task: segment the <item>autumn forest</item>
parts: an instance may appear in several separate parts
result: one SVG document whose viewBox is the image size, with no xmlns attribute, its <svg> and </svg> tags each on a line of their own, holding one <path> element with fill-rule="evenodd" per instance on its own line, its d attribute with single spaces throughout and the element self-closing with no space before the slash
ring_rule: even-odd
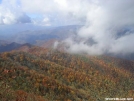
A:
<svg viewBox="0 0 134 101">
<path fill-rule="evenodd" d="M 108 97 L 116 97 L 120 98 L 129 97 L 134 98 L 134 62 L 126 60 L 114 58 L 115 57 L 101 56 L 93 56 L 73 54 L 68 54 L 68 53 L 56 50 L 40 48 L 41 47 L 33 47 L 28 50 L 17 50 L 9 52 L 4 52 L 0 54 L 0 101 L 104 101 Z"/>
</svg>

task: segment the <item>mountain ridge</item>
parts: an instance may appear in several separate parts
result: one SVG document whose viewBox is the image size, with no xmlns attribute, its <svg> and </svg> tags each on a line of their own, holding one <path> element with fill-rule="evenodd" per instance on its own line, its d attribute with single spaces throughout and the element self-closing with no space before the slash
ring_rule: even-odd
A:
<svg viewBox="0 0 134 101">
<path fill-rule="evenodd" d="M 12 43 L 8 43 L 2 44 L 0 46 L 0 52 L 6 52 L 10 51 L 15 50 L 24 46 L 30 47 L 29 48 L 33 46 L 34 45 L 32 45 L 28 43 L 23 44 L 19 44 L 15 42 L 10 42 Z M 2 42 L 3 42 L 3 41 L 2 40 Z"/>
<path fill-rule="evenodd" d="M 38 95 L 42 99 L 44 99 L 42 101 L 54 101 L 58 100 L 67 101 L 95 101 L 97 100 L 104 101 L 106 97 L 117 97 L 121 98 L 128 97 L 128 96 L 133 98 L 134 96 L 134 72 L 131 72 L 131 70 L 126 70 L 126 68 L 120 64 L 117 63 L 123 60 L 119 59 L 116 59 L 111 57 L 99 56 L 88 56 L 73 54 L 69 54 L 65 52 L 61 52 L 57 50 L 45 49 L 41 47 L 32 47 L 26 51 L 22 49 L 23 50 L 15 50 L 11 52 L 5 52 L 0 54 L 0 63 L 1 69 L 0 67 L 1 75 L 0 73 L 1 82 L 4 82 L 5 84 L 10 86 L 13 92 L 10 92 L 13 95 L 12 99 L 22 99 L 19 95 L 17 98 L 15 93 L 12 93 L 15 92 L 22 92 L 28 97 L 24 98 L 23 96 L 24 100 L 29 98 L 29 94 L 32 93 L 31 99 L 37 98 L 36 99 L 38 100 L 35 101 L 40 101 L 37 97 Z M 130 68 L 134 69 L 134 62 L 130 61 L 129 62 L 133 65 L 124 65 Z M 11 96 L 3 95 L 4 96 L 11 100 Z M 125 61 L 124 59 L 123 62 Z M 2 92 L 1 90 L 0 93 Z"/>
</svg>

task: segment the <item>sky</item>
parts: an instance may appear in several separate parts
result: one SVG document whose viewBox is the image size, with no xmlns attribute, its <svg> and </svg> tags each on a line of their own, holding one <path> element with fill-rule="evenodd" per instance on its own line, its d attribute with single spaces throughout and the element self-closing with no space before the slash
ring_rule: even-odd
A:
<svg viewBox="0 0 134 101">
<path fill-rule="evenodd" d="M 85 3 L 81 5 L 81 0 L 74 0 L 70 2 L 71 1 L 65 0 L 0 0 L 0 25 L 14 24 L 23 23 L 31 23 L 36 25 L 47 26 L 56 26 L 80 24 L 84 24 L 82 20 L 85 20 L 81 17 L 79 18 L 80 13 L 79 12 L 80 10 L 81 14 L 83 10 L 85 12 L 84 10 L 85 8 L 82 10 L 82 6 L 87 5 Z M 84 1 L 88 2 L 86 0 Z"/>
<path fill-rule="evenodd" d="M 73 53 L 79 53 L 98 54 L 98 55 L 106 53 L 123 54 L 127 54 L 134 53 L 134 46 L 133 48 L 134 38 L 134 0 L 0 0 L 0 27 L 2 26 L 18 24 L 31 24 L 41 26 L 53 26 L 74 25 L 84 25 L 83 27 L 78 30 L 76 35 L 75 36 L 71 36 L 63 41 L 68 47 L 66 50 Z M 128 29 L 124 32 L 122 31 L 126 29 Z M 76 41 L 76 39 L 78 40 L 80 41 Z"/>
</svg>

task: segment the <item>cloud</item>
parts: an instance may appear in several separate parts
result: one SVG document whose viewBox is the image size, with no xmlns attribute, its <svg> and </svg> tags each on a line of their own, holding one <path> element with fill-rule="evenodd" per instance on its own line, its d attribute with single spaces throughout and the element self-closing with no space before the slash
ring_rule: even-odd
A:
<svg viewBox="0 0 134 101">
<path fill-rule="evenodd" d="M 51 23 L 49 18 L 44 16 L 45 17 L 43 17 L 39 19 L 32 19 L 32 23 L 36 25 L 43 26 L 51 26 Z"/>
<path fill-rule="evenodd" d="M 21 9 L 17 4 L 16 6 L 16 2 L 18 1 L 14 0 L 9 0 L 11 1 L 7 0 L 3 0 L 1 4 L 0 5 L 0 23 L 1 25 L 5 24 L 9 24 L 22 23 L 30 23 L 31 21 L 31 20 Z"/>
<path fill-rule="evenodd" d="M 42 13 L 40 14 L 48 12 L 54 12 L 56 10 L 55 6 L 56 6 L 53 1 L 54 0 L 48 0 L 50 1 L 46 0 L 20 0 L 21 6 L 23 10 L 23 11 L 31 13 Z"/>
<path fill-rule="evenodd" d="M 35 15 L 41 14 L 42 15 L 46 15 L 49 19 L 54 25 L 57 24 L 57 26 L 60 22 L 62 24 L 60 25 L 75 24 L 83 24 L 84 18 L 86 15 L 87 9 L 88 11 L 88 6 L 89 2 L 88 0 L 84 0 L 83 4 L 82 1 L 83 0 L 71 0 L 73 1 L 65 0 L 48 0 L 50 1 L 46 0 L 20 0 L 21 4 L 21 8 L 22 8 L 24 12 L 36 14 Z"/>
<path fill-rule="evenodd" d="M 44 17 L 44 15 L 49 18 L 50 21 L 52 25 L 56 25 L 60 24 L 61 25 L 65 25 L 70 24 L 68 25 L 79 24 L 84 24 L 85 16 L 86 12 L 88 9 L 89 0 L 84 0 L 83 4 L 81 0 L 74 0 L 70 1 L 66 0 L 47 0 L 3 0 L 1 6 L 2 10 L 1 8 L 1 15 L 6 15 L 6 13 L 10 13 L 7 11 L 10 11 L 12 15 L 9 16 L 9 15 L 5 17 L 1 16 L 1 23 L 8 23 L 6 22 L 12 23 L 16 23 L 17 21 L 18 20 L 14 20 L 18 18 L 20 21 L 19 17 L 24 15 L 23 14 L 23 12 L 26 16 L 26 14 L 31 15 L 33 15 L 37 16 L 37 18 L 33 18 L 30 16 L 29 20 L 31 19 L 35 25 L 35 22 L 39 22 L 37 23 L 40 24 L 40 21 L 37 21 L 37 20 L 45 18 Z M 7 18 L 8 21 L 7 22 L 3 21 L 3 18 Z M 39 17 L 36 15 L 41 15 L 41 18 Z M 8 9 L 8 10 L 6 9 L 7 7 Z M 42 24 L 44 24 L 43 22 Z M 49 23 L 48 25 L 50 25 Z"/>
<path fill-rule="evenodd" d="M 117 53 L 115 54 L 122 53 L 123 54 L 134 53 L 134 48 L 133 47 L 134 39 L 133 41 L 134 37 L 134 33 L 132 33 L 121 37 L 117 40 L 115 40 L 113 44 L 111 46 L 111 50 L 108 50 L 112 53 Z"/>
<path fill-rule="evenodd" d="M 83 16 L 76 15 L 81 18 L 81 17 L 85 18 L 85 26 L 80 29 L 75 37 L 69 38 L 63 41 L 66 45 L 65 47 L 66 51 L 73 53 L 87 53 L 91 55 L 109 54 L 126 54 L 133 53 L 134 51 L 133 43 L 134 35 L 134 31 L 130 32 L 132 31 L 129 30 L 125 32 L 122 32 L 122 35 L 119 34 L 121 30 L 132 27 L 134 26 L 134 19 L 133 21 L 134 15 L 134 5 L 133 7 L 134 1 L 130 1 L 124 0 L 125 1 L 120 0 L 116 1 L 114 0 L 110 1 L 106 0 L 102 0 L 96 1 L 98 0 L 94 1 L 96 2 L 92 1 L 89 3 L 88 4 L 88 9 L 83 9 L 85 10 L 85 14 L 83 14 Z M 92 39 L 94 43 L 91 42 Z M 75 12 L 74 10 L 71 12 Z M 83 8 L 81 7 L 80 7 L 81 9 Z M 80 14 L 82 13 L 80 12 L 79 12 Z M 87 2 L 86 0 L 85 3 Z M 76 40 L 77 38 L 77 42 Z"/>
</svg>

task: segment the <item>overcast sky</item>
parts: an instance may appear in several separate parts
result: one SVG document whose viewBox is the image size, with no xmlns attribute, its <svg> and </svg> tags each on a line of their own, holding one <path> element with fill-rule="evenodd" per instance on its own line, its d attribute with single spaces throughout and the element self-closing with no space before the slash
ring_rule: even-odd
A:
<svg viewBox="0 0 134 101">
<path fill-rule="evenodd" d="M 134 22 L 133 18 L 134 14 L 134 8 L 133 3 L 134 5 L 134 0 L 0 0 L 0 25 L 5 24 L 27 23 L 31 23 L 46 26 L 60 25 L 79 24 L 83 24 L 91 22 L 88 20 L 92 20 L 97 19 L 95 20 L 99 23 L 97 20 L 109 20 L 105 17 L 109 17 L 110 20 L 112 17 L 112 20 L 108 22 L 112 24 L 114 23 L 118 20 L 119 24 L 132 23 Z"/>
<path fill-rule="evenodd" d="M 86 14 L 88 9 L 88 4 L 91 3 L 87 0 L 0 0 L 0 23 L 1 25 L 5 24 L 9 24 L 26 23 L 31 23 L 44 26 L 51 26 L 77 24 L 84 24 Z"/>
<path fill-rule="evenodd" d="M 85 52 L 89 54 L 93 54 L 114 53 L 123 53 L 121 54 L 133 53 L 134 51 L 133 42 L 134 44 L 134 0 L 0 0 L 0 27 L 3 25 L 24 24 L 28 24 L 28 23 L 36 25 L 45 26 L 52 26 L 73 25 L 85 25 L 78 32 L 76 36 L 70 37 L 64 41 L 69 47 L 67 50 L 74 53 L 78 52 Z M 125 29 L 130 29 L 124 33 L 120 34 L 118 33 Z M 75 39 L 81 40 L 79 41 L 81 42 L 76 42 Z M 92 44 L 87 43 L 90 42 L 93 41 Z M 78 48 L 81 47 L 80 49 Z"/>
</svg>

